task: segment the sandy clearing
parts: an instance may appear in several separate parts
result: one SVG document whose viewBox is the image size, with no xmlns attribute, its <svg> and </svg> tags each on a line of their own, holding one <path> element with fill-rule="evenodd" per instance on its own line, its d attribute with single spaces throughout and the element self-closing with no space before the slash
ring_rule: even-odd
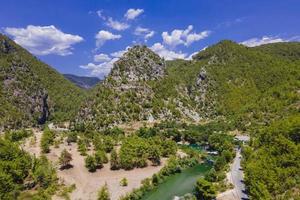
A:
<svg viewBox="0 0 300 200">
<path fill-rule="evenodd" d="M 77 150 L 77 144 L 73 144 L 69 146 L 64 143 L 59 146 L 59 148 L 52 148 L 50 153 L 47 155 L 48 159 L 52 161 L 58 168 L 58 159 L 61 151 L 65 148 L 72 154 L 73 159 L 71 163 L 74 167 L 69 169 L 63 170 L 57 170 L 58 176 L 66 185 L 76 184 L 76 190 L 72 192 L 70 196 L 72 200 L 93 200 L 97 198 L 97 193 L 100 188 L 106 183 L 107 183 L 111 196 L 111 200 L 117 200 L 120 196 L 124 195 L 129 192 L 133 189 L 141 186 L 141 181 L 146 178 L 151 176 L 159 171 L 163 167 L 166 162 L 166 159 L 162 159 L 162 164 L 159 166 L 150 166 L 143 168 L 139 168 L 132 170 L 127 171 L 123 170 L 118 170 L 114 171 L 110 170 L 110 164 L 105 164 L 103 168 L 96 171 L 97 172 L 92 173 L 87 170 L 84 165 L 84 158 Z M 125 177 L 126 177 L 128 181 L 128 186 L 124 187 L 120 186 L 120 180 Z"/>
<path fill-rule="evenodd" d="M 58 148 L 52 146 L 50 153 L 46 154 L 47 158 L 53 163 L 57 170 L 57 173 L 61 183 L 63 183 L 67 186 L 74 184 L 76 184 L 76 189 L 70 194 L 71 200 L 92 200 L 97 199 L 97 193 L 100 188 L 106 183 L 108 186 L 112 200 L 117 200 L 120 196 L 124 195 L 132 190 L 141 186 L 141 181 L 146 178 L 151 177 L 153 174 L 158 172 L 166 163 L 166 158 L 163 158 L 160 166 L 151 166 L 149 163 L 149 166 L 144 168 L 138 168 L 131 170 L 110 170 L 110 164 L 105 164 L 103 168 L 98 170 L 93 173 L 89 172 L 85 167 L 84 159 L 85 157 L 80 155 L 80 154 L 77 150 L 77 144 L 71 143 L 73 144 L 69 145 L 65 142 L 60 144 Z M 34 135 L 26 140 L 21 147 L 32 155 L 39 156 L 41 155 L 40 143 L 43 132 L 38 130 L 33 130 Z M 72 155 L 73 160 L 71 162 L 73 168 L 62 170 L 59 169 L 58 159 L 63 149 L 68 150 Z M 124 187 L 120 186 L 120 180 L 125 177 L 128 181 L 128 186 Z M 34 136 L 36 138 L 36 142 L 31 145 L 31 141 Z M 53 199 L 57 200 L 62 199 L 54 195 Z M 91 154 L 93 150 L 91 150 L 86 153 Z"/>
<path fill-rule="evenodd" d="M 32 129 L 34 135 L 26 139 L 24 143 L 21 146 L 24 150 L 28 152 L 32 155 L 38 157 L 40 156 L 41 152 L 40 143 L 43 132 L 37 129 Z M 35 142 L 33 144 L 32 142 L 33 138 Z"/>
</svg>

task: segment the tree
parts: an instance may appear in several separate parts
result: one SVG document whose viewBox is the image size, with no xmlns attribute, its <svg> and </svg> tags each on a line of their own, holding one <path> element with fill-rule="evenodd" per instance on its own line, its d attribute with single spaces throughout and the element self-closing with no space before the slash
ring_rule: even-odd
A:
<svg viewBox="0 0 300 200">
<path fill-rule="evenodd" d="M 228 163 L 232 160 L 233 156 L 231 152 L 228 150 L 224 150 L 223 152 L 222 150 L 221 156 L 225 158 L 226 162 Z"/>
<path fill-rule="evenodd" d="M 116 170 L 120 168 L 119 164 L 119 160 L 118 155 L 115 149 L 113 149 L 111 153 L 110 163 L 110 167 L 112 170 Z"/>
<path fill-rule="evenodd" d="M 217 171 L 221 170 L 226 164 L 226 160 L 225 159 L 222 155 L 220 156 L 216 159 L 215 166 L 214 166 L 216 170 Z"/>
<path fill-rule="evenodd" d="M 160 177 L 156 174 L 153 174 L 152 179 L 152 183 L 155 187 L 156 186 L 158 185 L 160 181 Z"/>
<path fill-rule="evenodd" d="M 139 168 L 142 168 L 147 166 L 147 160 L 146 155 L 142 155 L 142 156 L 138 158 L 135 160 L 135 164 L 134 165 Z"/>
<path fill-rule="evenodd" d="M 175 142 L 171 140 L 167 140 L 163 142 L 162 145 L 162 156 L 164 157 L 168 157 L 172 155 L 175 155 L 177 151 L 177 146 Z"/>
<path fill-rule="evenodd" d="M 199 179 L 198 179 L 196 184 L 195 189 L 196 196 L 198 200 L 211 200 L 215 198 L 216 198 L 216 191 L 213 185 L 209 182 L 202 178 L 201 178 Z"/>
<path fill-rule="evenodd" d="M 109 153 L 110 152 L 111 152 L 114 146 L 114 142 L 112 138 L 113 137 L 107 136 L 106 135 L 103 139 L 103 143 L 105 152 Z"/>
<path fill-rule="evenodd" d="M 102 150 L 98 150 L 97 152 L 96 150 L 95 157 L 95 161 L 97 166 L 99 167 L 103 167 L 103 164 L 108 162 L 108 160 L 104 151 Z"/>
<path fill-rule="evenodd" d="M 102 187 L 101 188 L 98 193 L 98 197 L 97 200 L 110 200 L 110 196 L 107 184 L 106 184 Z"/>
<path fill-rule="evenodd" d="M 127 177 L 126 179 L 125 177 L 121 179 L 120 183 L 121 187 L 122 185 L 123 187 L 128 185 L 128 182 Z"/>
<path fill-rule="evenodd" d="M 97 171 L 96 170 L 97 167 L 96 162 L 95 157 L 94 157 L 90 155 L 88 155 L 85 159 L 85 165 L 87 169 L 91 172 Z"/>
<path fill-rule="evenodd" d="M 77 142 L 77 136 L 76 132 L 69 132 L 67 138 L 67 140 L 66 140 L 68 144 L 69 145 L 71 144 L 69 143 L 73 143 Z"/>
<path fill-rule="evenodd" d="M 68 168 L 66 167 L 70 166 L 70 162 L 72 161 L 72 157 L 71 153 L 69 153 L 65 148 L 61 153 L 60 157 L 59 158 L 59 164 L 61 165 L 61 169 Z"/>
<path fill-rule="evenodd" d="M 153 146 L 153 147 L 149 149 L 149 160 L 151 160 L 152 164 L 156 166 L 159 165 L 160 165 L 160 154 L 159 150 L 157 146 Z"/>
<path fill-rule="evenodd" d="M 87 155 L 86 151 L 87 153 L 87 149 L 86 145 L 83 140 L 79 139 L 81 140 L 78 140 L 77 144 L 78 142 L 78 150 L 80 153 L 80 155 L 85 156 Z"/>
<path fill-rule="evenodd" d="M 55 135 L 48 127 L 43 131 L 43 135 L 42 136 L 40 145 L 42 150 L 42 153 L 49 153 L 50 151 L 50 145 L 52 145 L 54 141 Z"/>
<path fill-rule="evenodd" d="M 205 179 L 208 181 L 215 182 L 217 179 L 217 174 L 215 169 L 213 168 L 205 175 Z"/>
</svg>

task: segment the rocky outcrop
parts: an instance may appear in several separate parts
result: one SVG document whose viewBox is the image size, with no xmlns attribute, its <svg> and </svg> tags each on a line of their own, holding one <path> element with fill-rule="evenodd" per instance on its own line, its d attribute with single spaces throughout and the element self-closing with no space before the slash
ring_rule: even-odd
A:
<svg viewBox="0 0 300 200">
<path fill-rule="evenodd" d="M 49 117 L 50 113 L 48 103 L 48 95 L 49 94 L 45 93 L 44 94 L 42 97 L 42 109 L 41 109 L 42 111 L 40 116 L 38 120 L 38 123 L 41 124 L 45 124 L 45 123 Z"/>
<path fill-rule="evenodd" d="M 80 126 L 92 127 L 97 129 L 101 129 L 110 126 L 114 126 L 126 122 L 133 121 L 137 121 L 176 120 L 187 120 L 197 122 L 201 120 L 205 115 L 201 113 L 206 105 L 206 94 L 209 80 L 206 73 L 205 68 L 202 69 L 192 85 L 178 84 L 176 79 L 172 85 L 172 79 L 167 72 L 167 63 L 160 57 L 145 46 L 134 46 L 127 51 L 119 60 L 115 62 L 111 72 L 103 83 L 95 89 L 95 94 L 90 98 L 86 102 L 81 108 L 75 123 Z M 165 88 L 165 83 L 169 89 Z"/>
<path fill-rule="evenodd" d="M 109 126 L 113 126 L 127 121 L 136 120 L 154 120 L 152 106 L 155 92 L 149 83 L 152 81 L 160 81 L 166 74 L 166 66 L 165 61 L 152 51 L 144 46 L 134 46 L 127 51 L 119 60 L 115 62 L 112 71 L 104 81 L 103 84 L 97 86 L 95 95 L 86 101 L 86 102 L 82 107 L 76 120 L 76 124 L 92 124 L 93 127 L 99 128 Z"/>
<path fill-rule="evenodd" d="M 161 78 L 165 75 L 165 63 L 163 59 L 162 59 L 155 53 L 145 46 L 134 46 L 127 51 L 119 60 L 114 63 L 114 66 L 110 74 L 108 79 L 106 79 L 105 84 L 115 83 L 119 83 L 124 84 L 133 85 L 133 82 L 137 82 L 153 80 L 157 80 Z"/>
</svg>

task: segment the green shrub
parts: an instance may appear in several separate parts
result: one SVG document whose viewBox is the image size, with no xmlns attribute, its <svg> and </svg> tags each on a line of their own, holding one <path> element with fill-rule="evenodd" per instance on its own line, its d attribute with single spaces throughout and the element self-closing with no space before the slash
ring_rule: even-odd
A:
<svg viewBox="0 0 300 200">
<path fill-rule="evenodd" d="M 85 167 L 91 172 L 95 172 L 97 167 L 97 164 L 94 156 L 88 155 L 85 159 Z"/>
</svg>

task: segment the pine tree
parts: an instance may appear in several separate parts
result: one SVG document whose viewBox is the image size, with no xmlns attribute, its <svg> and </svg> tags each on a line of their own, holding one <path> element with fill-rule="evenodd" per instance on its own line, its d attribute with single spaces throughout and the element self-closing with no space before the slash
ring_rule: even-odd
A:
<svg viewBox="0 0 300 200">
<path fill-rule="evenodd" d="M 211 200 L 216 198 L 216 191 L 213 185 L 209 182 L 202 178 L 199 178 L 196 184 L 195 190 L 197 199 L 202 200 Z"/>
<path fill-rule="evenodd" d="M 118 155 L 115 149 L 113 149 L 111 153 L 110 166 L 110 167 L 112 170 L 116 170 L 120 168 L 119 164 L 119 160 Z"/>
<path fill-rule="evenodd" d="M 122 185 L 123 187 L 128 185 L 128 182 L 127 177 L 126 179 L 125 177 L 121 179 L 120 183 L 121 187 Z"/>
<path fill-rule="evenodd" d="M 160 165 L 160 153 L 158 147 L 155 146 L 149 150 L 149 160 L 151 160 L 152 164 L 155 165 Z"/>
<path fill-rule="evenodd" d="M 98 193 L 98 197 L 97 200 L 110 200 L 110 196 L 107 184 L 106 184 L 102 187 L 101 188 Z"/>
<path fill-rule="evenodd" d="M 87 169 L 91 172 L 92 172 L 96 171 L 97 165 L 96 166 L 96 161 L 94 157 L 90 155 L 88 155 L 85 159 L 85 165 Z"/>
<path fill-rule="evenodd" d="M 61 154 L 59 158 L 59 164 L 61 165 L 61 169 L 63 169 L 69 166 L 71 161 L 72 161 L 72 157 L 71 153 L 69 153 L 65 148 L 61 153 Z"/>
</svg>

